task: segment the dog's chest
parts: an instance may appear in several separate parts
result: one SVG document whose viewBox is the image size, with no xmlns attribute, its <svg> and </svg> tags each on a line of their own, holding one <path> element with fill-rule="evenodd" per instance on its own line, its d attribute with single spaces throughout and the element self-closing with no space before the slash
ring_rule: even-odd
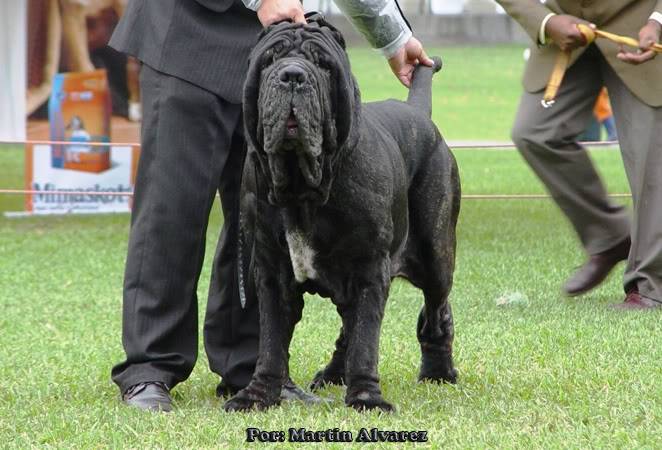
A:
<svg viewBox="0 0 662 450">
<path fill-rule="evenodd" d="M 293 270 L 296 281 L 302 283 L 308 280 L 315 280 L 318 276 L 314 263 L 316 252 L 312 247 L 309 240 L 300 230 L 295 229 L 286 231 L 286 238 Z"/>
</svg>

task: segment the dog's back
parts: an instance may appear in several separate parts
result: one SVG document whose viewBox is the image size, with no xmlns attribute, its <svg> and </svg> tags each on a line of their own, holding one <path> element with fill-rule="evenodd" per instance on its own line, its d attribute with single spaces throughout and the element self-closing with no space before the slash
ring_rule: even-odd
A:
<svg viewBox="0 0 662 450">
<path fill-rule="evenodd" d="M 404 162 L 407 174 L 408 206 L 408 228 L 407 237 L 400 253 L 392 255 L 392 276 L 403 276 L 425 291 L 430 279 L 436 279 L 436 289 L 447 293 L 450 288 L 452 278 L 455 241 L 455 228 L 459 212 L 460 192 L 459 174 L 455 159 L 436 126 L 431 119 L 431 86 L 433 75 L 441 68 L 441 61 L 435 57 L 435 67 L 418 66 L 415 71 L 407 101 L 388 100 L 363 104 L 363 120 L 367 126 L 379 129 L 380 134 L 387 134 L 395 143 Z"/>
</svg>

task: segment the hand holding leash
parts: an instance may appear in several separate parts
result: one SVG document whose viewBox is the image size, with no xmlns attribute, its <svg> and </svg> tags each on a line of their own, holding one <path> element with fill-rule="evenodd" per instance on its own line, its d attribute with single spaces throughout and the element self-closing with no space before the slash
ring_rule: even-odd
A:
<svg viewBox="0 0 662 450">
<path fill-rule="evenodd" d="M 586 21 L 570 15 L 555 15 L 550 18 L 545 27 L 545 34 L 560 48 L 562 52 L 569 52 L 583 46 L 587 45 L 586 38 L 580 30 L 579 25 L 582 25 L 588 28 L 594 28 L 596 26 Z"/>
<path fill-rule="evenodd" d="M 548 108 L 553 105 L 565 73 L 569 64 L 571 52 L 575 49 L 588 44 L 585 36 L 581 31 L 580 26 L 592 30 L 596 26 L 571 15 L 557 15 L 550 18 L 546 26 L 545 32 L 554 42 L 559 47 L 561 51 L 557 57 L 556 62 L 551 74 L 541 103 L 543 107 Z"/>
<path fill-rule="evenodd" d="M 654 58 L 657 53 L 662 53 L 662 45 L 658 44 L 662 28 L 657 22 L 649 21 L 642 29 L 639 34 L 639 41 L 629 37 L 603 31 L 596 28 L 592 24 L 576 23 L 575 27 L 583 39 L 583 45 L 589 45 L 598 37 L 608 39 L 621 45 L 621 50 L 617 56 L 620 60 L 633 64 L 639 64 Z M 559 45 L 562 50 L 557 57 L 556 63 L 553 69 L 541 103 L 543 107 L 548 108 L 553 105 L 564 75 L 569 63 L 571 51 L 575 48 L 574 41 L 567 40 L 563 46 Z M 625 52 L 622 46 L 635 47 L 639 49 L 638 53 Z"/>
<path fill-rule="evenodd" d="M 639 32 L 639 42 L 630 38 L 624 38 L 628 41 L 620 43 L 634 47 L 638 47 L 637 53 L 627 52 L 621 45 L 621 50 L 616 56 L 621 60 L 628 63 L 637 65 L 652 59 L 657 55 L 655 54 L 662 52 L 662 47 L 659 43 L 662 32 L 662 25 L 655 20 L 649 20 Z"/>
</svg>

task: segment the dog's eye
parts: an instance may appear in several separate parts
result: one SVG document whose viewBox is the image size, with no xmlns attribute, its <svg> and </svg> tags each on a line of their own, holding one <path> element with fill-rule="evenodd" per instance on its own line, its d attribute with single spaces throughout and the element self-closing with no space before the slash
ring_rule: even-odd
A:
<svg viewBox="0 0 662 450">
<path fill-rule="evenodd" d="M 325 70 L 331 70 L 333 66 L 332 62 L 327 58 L 323 56 L 319 55 L 317 57 L 316 65 L 321 68 Z"/>
<path fill-rule="evenodd" d="M 274 54 L 272 49 L 267 49 L 262 55 L 260 59 L 260 67 L 263 69 L 267 66 L 271 64 L 273 62 L 273 58 Z"/>
</svg>

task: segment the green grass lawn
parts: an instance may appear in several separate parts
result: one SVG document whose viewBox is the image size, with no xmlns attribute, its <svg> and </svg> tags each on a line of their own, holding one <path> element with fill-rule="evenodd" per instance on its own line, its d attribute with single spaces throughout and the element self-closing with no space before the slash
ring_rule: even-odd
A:
<svg viewBox="0 0 662 450">
<path fill-rule="evenodd" d="M 423 295 L 404 281 L 393 284 L 382 330 L 380 370 L 384 395 L 398 407 L 395 414 L 357 413 L 343 406 L 343 389 L 332 387 L 321 392 L 332 401 L 315 407 L 287 404 L 263 413 L 225 414 L 213 391 L 219 378 L 209 372 L 201 343 L 199 361 L 190 379 L 174 389 L 176 411 L 170 414 L 146 414 L 122 406 L 109 376 L 111 365 L 121 360 L 121 289 L 128 230 L 128 215 L 0 219 L 0 447 L 113 448 L 244 448 L 246 427 L 279 430 L 302 426 L 314 431 L 337 427 L 355 432 L 363 426 L 392 430 L 429 430 L 429 442 L 423 448 L 662 448 L 661 312 L 623 314 L 607 309 L 608 304 L 622 300 L 621 265 L 602 287 L 580 299 L 564 299 L 559 286 L 583 257 L 569 226 L 550 200 L 465 200 L 462 205 L 458 233 L 458 258 L 451 300 L 455 318 L 455 357 L 460 376 L 457 386 L 416 384 L 419 354 L 414 328 Z M 520 48 L 444 50 L 446 68 L 435 85 L 435 117 L 445 135 L 453 139 L 506 139 L 519 90 Z M 541 193 L 542 188 L 515 151 L 456 150 L 464 193 Z M 340 322 L 330 301 L 310 296 L 293 341 L 291 368 L 295 381 L 306 384 L 330 356 Z M 379 78 L 381 60 L 359 49 L 351 54 L 366 99 L 381 98 L 397 86 L 387 77 Z M 615 150 L 592 153 L 611 192 L 628 192 L 619 155 Z M 18 150 L 0 153 L 0 187 L 22 187 L 22 156 Z M 205 299 L 214 246 L 222 221 L 217 204 L 210 222 L 205 263 L 199 286 L 199 298 Z M 486 76 L 484 88 L 470 74 L 494 68 L 497 62 L 504 63 L 497 76 Z M 0 211 L 21 209 L 21 198 L 0 197 Z M 495 95 L 487 114 L 481 92 Z M 497 306 L 502 298 L 519 298 L 516 304 Z M 374 448 L 400 448 L 391 443 Z M 256 448 L 274 447 L 255 443 Z"/>
<path fill-rule="evenodd" d="M 467 139 L 478 140 L 509 140 L 510 129 L 516 110 L 521 90 L 520 79 L 524 64 L 522 47 L 506 46 L 502 47 L 427 49 L 428 54 L 441 56 L 444 68 L 434 77 L 433 90 L 433 118 L 447 140 Z M 392 75 L 385 60 L 371 49 L 353 49 L 350 53 L 352 68 L 361 88 L 363 101 L 369 101 L 391 98 L 406 99 L 407 91 Z"/>
</svg>

